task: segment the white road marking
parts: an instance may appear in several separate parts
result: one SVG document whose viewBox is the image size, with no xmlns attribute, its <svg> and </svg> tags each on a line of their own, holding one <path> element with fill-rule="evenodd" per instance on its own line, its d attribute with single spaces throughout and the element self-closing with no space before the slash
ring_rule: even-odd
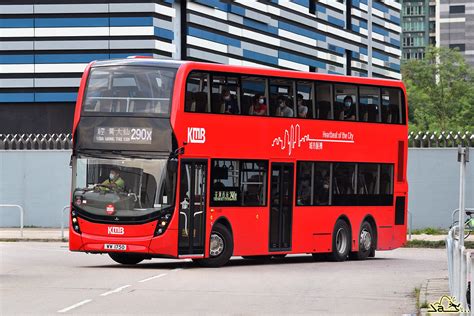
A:
<svg viewBox="0 0 474 316">
<path fill-rule="evenodd" d="M 107 296 L 111 294 L 120 292 L 121 291 L 126 288 L 130 287 L 132 285 L 127 285 L 120 287 L 110 291 L 100 294 L 100 296 Z"/>
<path fill-rule="evenodd" d="M 154 279 L 162 277 L 168 275 L 165 273 L 163 274 L 161 274 L 151 277 L 138 281 L 140 283 L 146 282 Z"/>
<path fill-rule="evenodd" d="M 184 269 L 180 268 L 176 268 L 171 271 L 173 272 L 177 272 Z"/>
<path fill-rule="evenodd" d="M 64 313 L 78 307 L 88 303 L 92 301 L 92 299 L 87 299 L 78 303 L 65 308 L 58 311 L 58 313 Z"/>
</svg>

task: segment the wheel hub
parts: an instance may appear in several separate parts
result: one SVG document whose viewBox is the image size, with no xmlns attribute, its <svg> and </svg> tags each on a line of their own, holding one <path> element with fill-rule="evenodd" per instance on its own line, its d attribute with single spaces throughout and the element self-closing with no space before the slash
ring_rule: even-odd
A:
<svg viewBox="0 0 474 316">
<path fill-rule="evenodd" d="M 338 252 L 339 253 L 341 254 L 345 252 L 347 247 L 347 242 L 346 233 L 344 229 L 341 228 L 337 231 L 336 236 L 336 248 Z"/>
<path fill-rule="evenodd" d="M 220 235 L 213 233 L 210 238 L 210 256 L 215 257 L 219 256 L 223 251 L 224 249 L 224 241 L 222 237 Z"/>
<path fill-rule="evenodd" d="M 361 245 L 363 250 L 366 251 L 370 250 L 371 246 L 371 236 L 370 232 L 365 229 L 364 228 L 361 232 L 360 237 L 360 245 Z"/>
</svg>

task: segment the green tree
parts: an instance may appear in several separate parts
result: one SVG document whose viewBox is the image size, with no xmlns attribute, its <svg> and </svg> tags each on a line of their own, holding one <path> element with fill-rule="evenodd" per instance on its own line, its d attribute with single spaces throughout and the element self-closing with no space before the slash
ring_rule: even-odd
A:
<svg viewBox="0 0 474 316">
<path fill-rule="evenodd" d="M 402 63 L 402 77 L 407 89 L 409 108 L 409 116 L 410 130 L 437 131 L 449 130 L 464 131 L 474 131 L 474 69 L 466 63 L 463 56 L 455 49 L 429 47 L 423 60 L 410 60 Z"/>
</svg>

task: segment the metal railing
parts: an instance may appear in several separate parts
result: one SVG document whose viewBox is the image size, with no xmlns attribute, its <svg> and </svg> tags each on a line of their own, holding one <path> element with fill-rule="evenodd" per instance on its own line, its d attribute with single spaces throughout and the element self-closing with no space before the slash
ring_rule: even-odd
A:
<svg viewBox="0 0 474 316">
<path fill-rule="evenodd" d="M 474 252 L 466 249 L 459 241 L 464 238 L 455 231 L 458 230 L 458 226 L 454 226 L 449 232 L 446 241 L 446 246 L 448 257 L 448 268 L 449 290 L 452 297 L 453 295 L 465 310 L 468 311 L 467 296 L 467 292 L 468 284 L 471 284 L 471 288 L 469 300 L 471 305 L 474 301 L 474 292 L 472 289 L 474 278 L 473 268 L 474 260 Z M 474 310 L 472 307 L 469 315 L 474 315 Z M 459 236 L 456 240 L 456 233 Z"/>
<path fill-rule="evenodd" d="M 64 206 L 61 212 L 61 237 L 62 239 L 66 238 L 64 236 L 64 227 L 65 229 L 64 223 L 65 211 L 69 209 L 70 209 L 70 205 L 65 205 L 67 206 Z"/>
<path fill-rule="evenodd" d="M 72 149 L 72 134 L 0 134 L 0 150 L 63 150 Z"/>
<path fill-rule="evenodd" d="M 463 147 L 474 147 L 474 132 L 462 132 L 444 131 L 442 132 L 410 132 L 408 136 L 408 146 L 416 148 L 445 148 L 462 146 Z"/>
<path fill-rule="evenodd" d="M 474 252 L 466 250 L 464 245 L 465 231 L 465 225 L 471 230 L 471 221 L 465 221 L 466 210 L 470 213 L 470 209 L 465 208 L 465 175 L 466 165 L 469 160 L 469 147 L 463 148 L 459 146 L 458 151 L 458 160 L 460 164 L 459 204 L 459 209 L 452 212 L 453 224 L 446 239 L 446 245 L 448 260 L 449 289 L 451 296 L 454 296 L 461 306 L 464 311 L 468 311 L 467 296 L 467 292 L 468 284 L 474 285 L 472 281 L 474 277 L 471 272 L 474 259 Z M 454 215 L 457 211 L 459 215 L 458 225 L 454 225 Z M 470 304 L 474 304 L 474 291 L 470 290 Z M 471 309 L 470 315 L 474 315 L 474 311 Z"/>
<path fill-rule="evenodd" d="M 22 206 L 14 204 L 0 204 L 0 208 L 1 207 L 15 208 L 19 210 L 20 214 L 20 236 L 23 237 L 24 219 L 24 210 Z"/>
</svg>

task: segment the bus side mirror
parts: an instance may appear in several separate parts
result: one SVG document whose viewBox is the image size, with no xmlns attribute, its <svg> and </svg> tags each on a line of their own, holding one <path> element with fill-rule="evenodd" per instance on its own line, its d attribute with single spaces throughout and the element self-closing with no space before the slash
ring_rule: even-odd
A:
<svg viewBox="0 0 474 316">
<path fill-rule="evenodd" d="M 168 162 L 167 166 L 168 172 L 172 173 L 176 173 L 178 166 L 178 160 L 176 159 L 170 159 Z"/>
</svg>

